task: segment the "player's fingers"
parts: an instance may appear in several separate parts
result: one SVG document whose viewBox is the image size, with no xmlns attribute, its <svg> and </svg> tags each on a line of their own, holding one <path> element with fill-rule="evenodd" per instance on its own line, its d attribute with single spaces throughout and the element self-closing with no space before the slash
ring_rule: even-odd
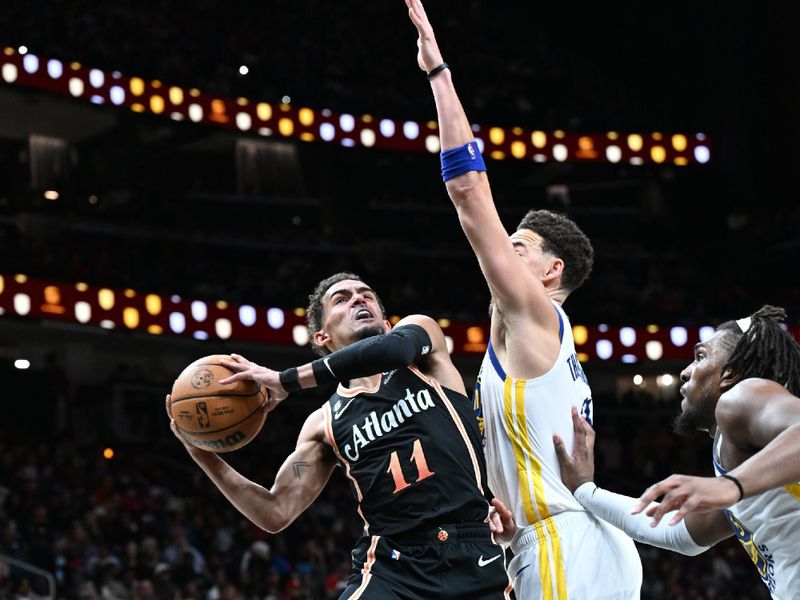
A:
<svg viewBox="0 0 800 600">
<path fill-rule="evenodd" d="M 653 515 L 653 517 L 659 520 L 665 516 L 666 514 L 675 510 L 681 510 L 690 501 L 686 493 L 680 490 L 672 490 L 666 494 Z M 693 501 L 689 503 L 690 508 L 693 505 Z"/>
<path fill-rule="evenodd" d="M 553 441 L 558 459 L 561 464 L 570 463 L 571 457 L 567 451 L 564 442 L 561 437 L 557 435 L 553 435 Z"/>
<path fill-rule="evenodd" d="M 637 503 L 631 511 L 631 514 L 638 514 L 658 498 L 660 494 L 657 493 L 658 483 L 646 489 L 644 493 L 640 497 Z"/>
<path fill-rule="evenodd" d="M 249 368 L 259 367 L 259 365 L 252 361 L 241 355 L 235 354 L 231 354 L 231 356 L 236 363 L 241 364 Z"/>
<path fill-rule="evenodd" d="M 427 18 L 426 12 L 424 7 L 421 1 L 419 0 L 412 0 L 415 7 L 415 8 L 420 16 L 424 18 Z"/>
<path fill-rule="evenodd" d="M 247 371 L 237 372 L 232 375 L 225 378 L 219 380 L 219 384 L 226 385 L 237 382 L 238 381 L 247 379 L 251 379 L 250 372 L 249 370 Z"/>
<path fill-rule="evenodd" d="M 650 508 L 646 512 L 647 516 L 651 517 L 650 527 L 656 527 L 664 516 L 666 514 L 675 508 L 672 500 L 665 498 L 662 502 Z"/>
<path fill-rule="evenodd" d="M 409 8 L 409 16 L 412 21 L 412 23 L 416 26 L 417 30 L 421 33 L 422 23 L 421 19 L 419 15 L 414 6 L 413 2 L 408 1 L 407 5 Z"/>
<path fill-rule="evenodd" d="M 492 498 L 491 504 L 495 509 L 500 516 L 506 515 L 510 515 L 510 512 L 503 502 L 498 498 Z"/>
<path fill-rule="evenodd" d="M 492 501 L 492 506 L 494 507 L 502 525 L 503 531 L 513 531 L 515 527 L 515 522 L 511 511 L 506 507 L 502 501 L 495 497 Z"/>
<path fill-rule="evenodd" d="M 655 526 L 663 517 L 667 512 L 670 512 L 671 501 L 666 499 L 663 501 L 651 511 L 649 509 L 648 514 L 652 519 L 651 526 Z"/>
<path fill-rule="evenodd" d="M 230 370 L 237 372 L 243 371 L 249 369 L 252 365 L 248 363 L 244 362 L 238 362 L 234 360 L 228 359 L 221 359 L 220 364 Z"/>
<path fill-rule="evenodd" d="M 503 533 L 503 525 L 501 520 L 499 516 L 496 512 L 492 512 L 489 516 L 489 521 L 490 531 L 493 533 Z"/>
<path fill-rule="evenodd" d="M 577 409 L 574 405 L 571 409 L 571 417 L 573 425 L 573 431 L 576 436 L 581 436 L 585 433 L 579 418 Z"/>
<path fill-rule="evenodd" d="M 594 445 L 595 437 L 595 432 L 594 430 L 585 418 L 581 417 L 580 419 L 582 428 L 585 436 L 585 443 L 587 447 L 593 449 Z"/>
<path fill-rule="evenodd" d="M 671 518 L 668 523 L 670 526 L 674 526 L 678 524 L 692 509 L 687 506 L 686 502 Z"/>
</svg>

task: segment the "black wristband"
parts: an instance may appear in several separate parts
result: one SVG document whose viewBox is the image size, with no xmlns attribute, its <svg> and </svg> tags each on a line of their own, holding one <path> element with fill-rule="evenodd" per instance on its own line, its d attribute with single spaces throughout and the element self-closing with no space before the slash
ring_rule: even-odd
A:
<svg viewBox="0 0 800 600">
<path fill-rule="evenodd" d="M 449 69 L 448 63 L 442 61 L 442 63 L 430 71 L 427 75 L 427 78 L 430 82 L 434 78 L 445 69 Z"/>
<path fill-rule="evenodd" d="M 735 483 L 738 489 L 740 494 L 739 501 L 741 501 L 744 497 L 744 490 L 742 485 L 740 481 L 735 477 L 731 475 L 727 474 L 721 474 L 720 477 L 725 478 Z"/>
<path fill-rule="evenodd" d="M 292 367 L 279 373 L 279 380 L 284 389 L 289 393 L 298 391 L 302 389 L 298 380 L 299 375 L 297 367 Z"/>
</svg>

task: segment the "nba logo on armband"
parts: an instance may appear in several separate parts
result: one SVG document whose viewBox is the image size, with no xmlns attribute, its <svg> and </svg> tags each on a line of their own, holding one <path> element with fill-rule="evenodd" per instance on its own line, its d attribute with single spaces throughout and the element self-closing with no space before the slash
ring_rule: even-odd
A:
<svg viewBox="0 0 800 600">
<path fill-rule="evenodd" d="M 431 348 L 429 345 L 425 345 L 422 349 L 421 354 L 424 355 L 428 354 L 430 352 Z"/>
<path fill-rule="evenodd" d="M 467 148 L 472 160 L 476 160 L 476 154 L 474 150 L 473 145 L 472 143 L 467 143 Z"/>
</svg>

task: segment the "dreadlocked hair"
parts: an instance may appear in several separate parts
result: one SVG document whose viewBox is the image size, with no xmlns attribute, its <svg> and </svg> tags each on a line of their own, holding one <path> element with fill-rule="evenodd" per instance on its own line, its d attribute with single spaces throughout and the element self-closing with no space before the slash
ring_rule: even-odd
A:
<svg viewBox="0 0 800 600">
<path fill-rule="evenodd" d="M 723 374 L 728 371 L 732 380 L 736 383 L 744 379 L 753 377 L 772 380 L 786 387 L 789 392 L 795 395 L 800 395 L 800 344 L 780 325 L 786 319 L 786 312 L 783 308 L 765 305 L 750 316 L 750 325 L 746 332 L 742 332 L 736 321 L 729 321 L 722 324 L 717 329 L 728 333 L 725 345 L 727 350 L 732 348 L 730 356 L 722 369 Z"/>
</svg>

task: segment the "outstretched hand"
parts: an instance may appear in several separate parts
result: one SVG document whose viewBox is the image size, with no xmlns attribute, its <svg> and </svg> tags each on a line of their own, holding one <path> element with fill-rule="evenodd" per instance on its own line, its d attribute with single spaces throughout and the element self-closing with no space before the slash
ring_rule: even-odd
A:
<svg viewBox="0 0 800 600">
<path fill-rule="evenodd" d="M 278 372 L 259 365 L 238 354 L 231 354 L 231 359 L 221 359 L 220 363 L 235 373 L 230 376 L 220 380 L 219 383 L 225 385 L 244 380 L 250 380 L 266 387 L 268 391 L 266 406 L 267 413 L 272 410 L 288 396 L 288 392 L 281 385 Z"/>
<path fill-rule="evenodd" d="M 489 515 L 489 526 L 494 538 L 497 543 L 506 544 L 511 542 L 517 530 L 516 524 L 511 512 L 498 498 L 494 498 L 491 502 L 492 506 Z"/>
<path fill-rule="evenodd" d="M 408 8 L 409 16 L 416 28 L 419 36 L 417 44 L 419 49 L 418 54 L 418 62 L 420 69 L 428 73 L 444 62 L 434 35 L 433 29 L 429 21 L 424 8 L 420 0 L 405 0 L 406 4 Z"/>
<path fill-rule="evenodd" d="M 676 525 L 690 512 L 708 512 L 729 507 L 739 501 L 739 490 L 735 483 L 725 478 L 699 477 L 680 475 L 673 475 L 647 488 L 630 514 L 637 514 L 646 509 L 645 514 L 653 519 L 650 526 L 656 526 L 667 512 L 677 511 L 667 524 Z M 649 504 L 663 496 L 661 503 L 651 506 Z"/>
<path fill-rule="evenodd" d="M 553 440 L 561 469 L 562 481 L 573 494 L 577 488 L 584 483 L 594 481 L 594 450 L 595 432 L 586 420 L 579 415 L 576 407 L 572 407 L 572 417 L 574 436 L 574 445 L 572 454 L 568 453 L 563 440 L 560 436 L 554 435 Z"/>
</svg>

